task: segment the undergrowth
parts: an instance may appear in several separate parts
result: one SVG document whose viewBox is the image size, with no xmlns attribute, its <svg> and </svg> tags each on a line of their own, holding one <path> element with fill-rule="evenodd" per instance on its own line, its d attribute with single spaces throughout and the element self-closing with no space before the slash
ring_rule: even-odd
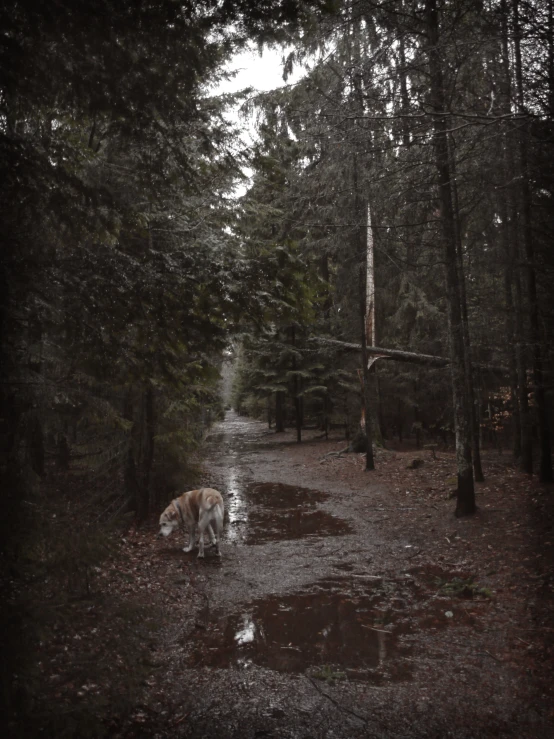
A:
<svg viewBox="0 0 554 739">
<path fill-rule="evenodd" d="M 473 577 L 465 578 L 467 579 L 456 577 L 449 581 L 437 578 L 436 583 L 441 594 L 467 598 L 471 598 L 478 596 L 488 598 L 492 597 L 492 591 L 488 588 L 481 586 L 475 582 Z"/>
<path fill-rule="evenodd" d="M 163 618 L 148 605 L 119 594 L 111 582 L 99 579 L 97 575 L 108 559 L 119 556 L 119 538 L 127 525 L 125 517 L 105 521 L 101 516 L 106 500 L 91 505 L 91 496 L 67 483 L 59 490 L 52 479 L 38 492 L 25 498 L 25 515 L 11 539 L 13 548 L 3 575 L 6 596 L 0 625 L 5 643 L 3 658 L 8 666 L 3 672 L 5 702 L 7 709 L 4 719 L 10 737 L 52 736 L 62 739 L 111 736 L 113 727 L 110 722 L 123 719 L 136 703 L 141 686 L 152 669 L 150 644 Z"/>
</svg>

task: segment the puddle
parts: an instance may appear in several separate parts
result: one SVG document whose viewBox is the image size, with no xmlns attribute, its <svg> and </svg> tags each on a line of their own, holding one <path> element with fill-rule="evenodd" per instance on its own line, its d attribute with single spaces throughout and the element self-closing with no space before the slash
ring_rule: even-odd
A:
<svg viewBox="0 0 554 739">
<path fill-rule="evenodd" d="M 264 483 L 251 486 L 251 494 L 254 502 L 266 506 L 273 508 L 278 508 L 313 507 L 329 498 L 329 494 L 307 488 L 277 483 Z"/>
<path fill-rule="evenodd" d="M 429 585 L 427 572 L 423 579 L 409 575 L 396 579 L 386 579 L 373 576 L 343 578 L 339 577 L 316 582 L 303 592 L 254 600 L 239 613 L 223 615 L 205 610 L 199 616 L 193 640 L 189 635 L 183 640 L 190 649 L 187 659 L 189 667 L 201 667 L 245 669 L 250 665 L 262 666 L 279 672 L 302 673 L 325 678 L 342 677 L 378 684 L 411 680 L 415 654 L 415 638 L 438 633 L 447 629 L 468 626 L 473 628 L 489 606 L 485 603 L 476 603 L 471 614 L 457 599 L 440 597 L 436 587 Z"/>
<path fill-rule="evenodd" d="M 346 522 L 322 510 L 308 511 L 300 509 L 292 510 L 287 509 L 274 512 L 267 510 L 255 510 L 249 517 L 249 525 L 244 538 L 244 544 L 260 544 L 273 541 L 301 539 L 312 536 L 319 537 L 339 536 L 351 533 L 352 529 Z"/>
<path fill-rule="evenodd" d="M 405 629 L 392 625 L 389 610 L 382 608 L 388 594 L 381 584 L 368 587 L 354 581 L 346 591 L 345 582 L 331 580 L 318 582 L 311 591 L 282 596 L 275 596 L 253 601 L 242 613 L 208 619 L 207 614 L 195 634 L 195 645 L 187 660 L 190 667 L 244 668 L 254 664 L 281 672 L 334 675 L 378 683 L 410 679 L 411 674 L 410 645 L 400 643 Z"/>
<path fill-rule="evenodd" d="M 316 490 L 277 483 L 246 484 L 237 475 L 232 467 L 227 474 L 227 513 L 226 540 L 251 545 L 275 541 L 299 539 L 312 536 L 338 536 L 351 533 L 352 529 L 349 524 L 319 508 L 318 505 L 328 499 L 328 494 Z"/>
</svg>

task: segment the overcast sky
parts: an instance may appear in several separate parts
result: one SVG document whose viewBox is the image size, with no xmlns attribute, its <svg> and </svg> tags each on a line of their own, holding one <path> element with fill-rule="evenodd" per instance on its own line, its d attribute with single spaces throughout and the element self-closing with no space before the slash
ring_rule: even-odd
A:
<svg viewBox="0 0 554 739">
<path fill-rule="evenodd" d="M 248 87 L 252 87 L 259 91 L 265 91 L 286 85 L 282 78 L 282 65 L 281 61 L 283 54 L 282 49 L 264 49 L 262 57 L 257 50 L 241 52 L 229 65 L 229 69 L 233 71 L 237 70 L 237 74 L 234 79 L 226 81 L 218 87 L 218 91 L 225 92 L 234 92 Z M 296 79 L 301 75 L 293 75 L 292 80 Z"/>
<path fill-rule="evenodd" d="M 262 55 L 254 49 L 237 55 L 229 65 L 229 70 L 238 72 L 234 78 L 223 82 L 213 91 L 215 94 L 236 92 L 250 87 L 259 92 L 271 90 L 295 82 L 302 76 L 303 72 L 300 68 L 291 75 L 285 84 L 282 77 L 282 58 L 284 53 L 282 49 L 264 49 Z M 229 114 L 238 123 L 243 132 L 242 138 L 245 143 L 251 143 L 255 136 L 253 122 L 251 123 L 243 116 L 239 116 L 238 112 Z M 235 196 L 241 196 L 245 191 L 248 185 L 244 183 L 236 187 Z M 247 168 L 244 173 L 251 174 Z"/>
</svg>

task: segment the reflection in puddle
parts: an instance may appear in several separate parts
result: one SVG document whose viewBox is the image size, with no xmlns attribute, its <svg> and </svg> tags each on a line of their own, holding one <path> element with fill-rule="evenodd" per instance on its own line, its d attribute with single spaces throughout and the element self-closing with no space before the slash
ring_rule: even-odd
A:
<svg viewBox="0 0 554 739">
<path fill-rule="evenodd" d="M 372 581 L 339 577 L 316 581 L 309 590 L 279 596 L 275 595 L 251 601 L 243 612 L 227 615 L 218 614 L 207 609 L 204 613 L 203 630 L 195 633 L 194 642 L 187 636 L 184 641 L 189 651 L 186 659 L 190 667 L 243 668 L 253 664 L 282 672 L 321 674 L 342 672 L 351 679 L 380 684 L 411 679 L 414 662 L 414 638 L 418 634 L 435 634 L 439 631 L 460 627 L 478 628 L 479 616 L 487 611 L 489 604 L 486 599 L 472 602 L 470 612 L 466 606 L 460 608 L 460 598 L 442 596 L 427 570 L 419 569 L 406 576 L 395 579 L 378 578 Z M 452 580 L 453 573 L 441 572 L 442 579 Z"/>
<path fill-rule="evenodd" d="M 386 595 L 377 588 L 371 593 L 354 585 L 356 591 L 345 592 L 332 580 L 320 584 L 318 591 L 282 596 L 273 596 L 250 603 L 247 613 L 223 617 L 208 624 L 188 659 L 190 666 L 201 665 L 224 668 L 245 666 L 252 663 L 278 671 L 299 673 L 329 666 L 345 671 L 352 678 L 380 683 L 386 680 L 402 680 L 410 678 L 409 646 L 399 643 L 400 627 L 393 629 L 391 624 L 382 625 L 382 611 L 379 603 Z"/>
<path fill-rule="evenodd" d="M 307 488 L 294 486 L 280 483 L 263 483 L 252 486 L 252 498 L 256 503 L 273 508 L 294 508 L 298 507 L 307 508 L 314 508 L 316 504 L 324 501 L 328 499 L 329 495 L 325 493 Z"/>
<path fill-rule="evenodd" d="M 243 645 L 254 641 L 256 628 L 255 624 L 251 616 L 246 614 L 242 616 L 243 624 L 235 634 L 235 640 L 238 645 Z"/>
<path fill-rule="evenodd" d="M 317 504 L 326 500 L 329 496 L 323 492 L 279 483 L 269 483 L 246 485 L 237 474 L 236 469 L 231 466 L 227 472 L 227 521 L 226 536 L 227 540 L 251 545 L 275 541 L 299 539 L 311 536 L 338 536 L 351 533 L 352 529 L 346 522 L 318 508 Z"/>
<path fill-rule="evenodd" d="M 250 525 L 244 542 L 248 544 L 260 544 L 272 541 L 301 539 L 312 536 L 324 537 L 345 535 L 353 531 L 347 522 L 321 510 L 298 510 L 290 509 L 277 511 L 263 510 L 254 510 L 250 517 Z"/>
<path fill-rule="evenodd" d="M 226 535 L 227 540 L 235 542 L 241 539 L 240 531 L 246 525 L 248 517 L 248 507 L 244 492 L 244 487 L 239 481 L 236 468 L 232 465 L 228 470 L 226 482 L 227 501 L 226 508 L 226 516 L 228 524 Z"/>
</svg>

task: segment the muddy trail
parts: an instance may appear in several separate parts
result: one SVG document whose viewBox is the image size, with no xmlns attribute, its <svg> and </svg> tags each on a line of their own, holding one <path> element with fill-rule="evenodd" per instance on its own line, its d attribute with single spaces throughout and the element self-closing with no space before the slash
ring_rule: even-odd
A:
<svg viewBox="0 0 554 739">
<path fill-rule="evenodd" d="M 360 455 L 337 455 L 345 441 L 316 439 L 313 431 L 300 446 L 291 433 L 273 434 L 261 423 L 230 414 L 208 435 L 202 483 L 218 488 L 225 498 L 226 514 L 221 560 L 207 548 L 205 561 L 183 552 L 183 536 L 155 541 L 155 522 L 128 537 L 145 567 L 136 573 L 138 586 L 165 614 L 162 628 L 151 644 L 153 669 L 131 720 L 112 729 L 115 736 L 235 738 L 476 737 L 545 737 L 554 735 L 552 688 L 553 623 L 551 529 L 536 532 L 544 522 L 544 497 L 496 456 L 487 461 L 487 482 L 478 489 L 479 515 L 456 521 L 449 493 L 454 464 L 451 455 L 425 453 L 421 469 L 407 469 L 415 453 L 378 452 L 377 472 L 365 473 Z"/>
</svg>

